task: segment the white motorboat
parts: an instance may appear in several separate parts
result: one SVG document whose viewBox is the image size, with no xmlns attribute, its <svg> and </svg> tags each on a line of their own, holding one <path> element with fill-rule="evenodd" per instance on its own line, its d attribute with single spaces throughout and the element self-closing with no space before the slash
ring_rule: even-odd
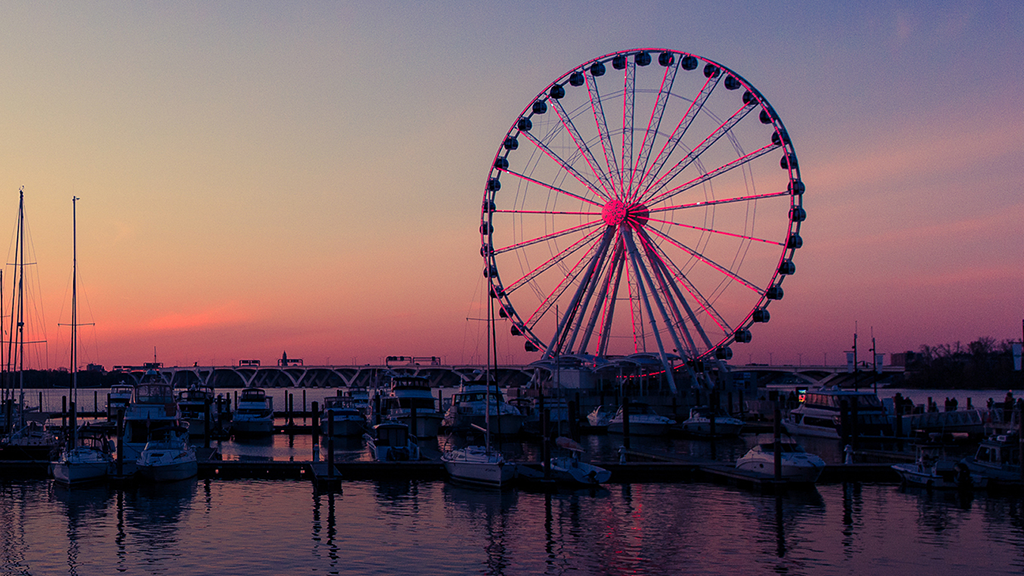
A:
<svg viewBox="0 0 1024 576">
<path fill-rule="evenodd" d="M 363 413 L 355 406 L 351 397 L 345 396 L 325 397 L 321 417 L 320 427 L 323 434 L 345 437 L 352 436 L 359 436 L 365 432 L 367 422 Z"/>
<path fill-rule="evenodd" d="M 925 444 L 916 446 L 916 460 L 912 463 L 898 463 L 891 466 L 894 471 L 900 476 L 903 483 L 912 486 L 918 486 L 933 489 L 956 489 L 969 486 L 970 480 L 970 473 L 967 466 L 945 455 L 941 446 Z"/>
<path fill-rule="evenodd" d="M 663 436 L 668 434 L 675 421 L 668 417 L 659 415 L 648 404 L 637 402 L 629 402 L 628 407 L 628 425 L 630 434 L 640 436 Z M 624 434 L 624 421 L 623 410 L 621 406 L 609 422 L 608 427 L 608 433 Z"/>
<path fill-rule="evenodd" d="M 824 461 L 816 455 L 808 453 L 800 445 L 790 438 L 784 438 L 780 439 L 779 448 L 781 455 L 781 478 L 788 481 L 798 483 L 813 483 L 817 481 L 824 469 L 825 465 Z M 737 470 L 755 472 L 771 476 L 775 476 L 775 440 L 769 436 L 762 439 L 743 456 L 738 459 L 736 463 Z"/>
<path fill-rule="evenodd" d="M 274 431 L 273 399 L 267 396 L 263 389 L 250 387 L 243 389 L 238 401 L 238 406 L 233 416 L 231 428 L 232 434 L 236 436 L 270 436 Z"/>
<path fill-rule="evenodd" d="M 194 449 L 188 443 L 188 436 L 187 429 L 182 426 L 175 426 L 150 431 L 152 438 L 145 446 L 137 460 L 137 471 L 143 479 L 156 482 L 162 482 L 182 480 L 196 476 L 198 468 L 197 457 Z"/>
<path fill-rule="evenodd" d="M 1021 453 L 1019 436 L 1015 433 L 990 436 L 983 440 L 979 445 L 975 455 L 962 459 L 958 465 L 965 467 L 970 476 L 970 485 L 980 488 L 1015 487 L 1019 489 L 1023 484 L 1021 473 Z"/>
<path fill-rule="evenodd" d="M 608 482 L 611 476 L 611 472 L 603 468 L 582 461 L 581 457 L 584 450 L 577 442 L 565 437 L 558 437 L 555 444 L 560 448 L 567 451 L 568 455 L 552 457 L 550 461 L 550 470 L 566 483 L 594 486 Z"/>
<path fill-rule="evenodd" d="M 91 429 L 87 426 L 79 429 L 76 435 L 77 445 L 63 449 L 53 467 L 53 475 L 56 481 L 66 484 L 74 484 L 105 479 L 110 474 L 114 463 L 111 443 L 103 432 Z"/>
<path fill-rule="evenodd" d="M 216 428 L 220 415 L 215 402 L 214 391 L 213 387 L 202 385 L 194 385 L 184 390 L 179 390 L 177 400 L 182 419 L 187 425 L 189 434 L 193 436 L 202 436 L 206 435 L 207 410 L 209 410 L 209 421 L 211 429 Z"/>
<path fill-rule="evenodd" d="M 409 425 L 413 435 L 419 438 L 432 438 L 437 436 L 444 416 L 438 409 L 436 400 L 433 395 L 428 379 L 424 377 L 412 376 L 396 376 L 392 378 L 390 389 L 381 399 L 380 409 L 383 419 L 392 419 Z M 412 417 L 415 408 L 415 428 L 413 428 Z"/>
<path fill-rule="evenodd" d="M 416 437 L 409 435 L 409 426 L 393 420 L 389 420 L 376 425 L 372 429 L 372 433 L 364 434 L 364 438 L 374 460 L 380 462 L 411 461 L 420 460 L 420 450 L 415 438 Z"/>
<path fill-rule="evenodd" d="M 107 409 L 107 415 L 108 421 L 116 421 L 117 417 L 119 411 L 127 412 L 127 407 L 133 397 L 134 389 L 134 385 L 122 382 L 111 386 L 108 394 Z"/>
<path fill-rule="evenodd" d="M 680 427 L 683 433 L 694 436 L 705 437 L 734 437 L 739 435 L 744 425 L 743 421 L 730 415 L 720 408 L 716 409 L 708 406 L 691 408 L 688 418 L 681 423 Z M 714 419 L 714 432 L 712 432 L 712 415 Z"/>
<path fill-rule="evenodd" d="M 498 451 L 482 446 L 469 446 L 464 448 L 453 449 L 445 452 L 441 458 L 447 472 L 452 479 L 467 482 L 500 488 L 508 485 L 516 478 L 516 465 L 505 461 L 504 456 Z"/>
<path fill-rule="evenodd" d="M 525 418 L 515 407 L 505 401 L 497 387 L 482 381 L 473 381 L 462 385 L 452 397 L 451 405 L 445 414 L 444 423 L 453 433 L 462 434 L 488 427 L 491 435 L 513 435 L 518 433 L 522 427 Z M 484 408 L 489 405 L 489 410 Z"/>
<path fill-rule="evenodd" d="M 150 439 L 151 430 L 181 425 L 181 414 L 174 397 L 172 385 L 161 378 L 158 372 L 151 369 L 146 372 L 139 384 L 135 386 L 133 399 L 129 404 L 124 419 L 124 433 L 121 445 L 123 463 L 133 463 L 137 460 L 146 444 Z"/>
<path fill-rule="evenodd" d="M 787 434 L 836 439 L 840 439 L 842 425 L 841 414 L 843 402 L 848 406 L 850 422 L 854 423 L 853 412 L 856 411 L 856 428 L 858 435 L 867 436 L 892 435 L 892 425 L 876 393 L 866 390 L 843 390 L 836 387 L 807 391 L 804 401 L 783 420 L 783 425 Z"/>
</svg>

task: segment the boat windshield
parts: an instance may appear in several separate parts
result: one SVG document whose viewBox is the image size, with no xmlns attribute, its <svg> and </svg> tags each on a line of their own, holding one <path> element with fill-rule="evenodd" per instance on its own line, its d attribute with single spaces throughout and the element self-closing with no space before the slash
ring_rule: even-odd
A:
<svg viewBox="0 0 1024 576">
<path fill-rule="evenodd" d="M 135 398 L 137 403 L 144 404 L 166 404 L 174 402 L 173 391 L 172 387 L 168 384 L 164 383 L 142 383 L 135 387 Z"/>
<path fill-rule="evenodd" d="M 789 453 L 804 452 L 803 448 L 799 444 L 788 442 L 783 442 L 779 444 L 781 453 Z M 765 452 L 772 453 L 774 452 L 774 442 L 760 443 L 760 449 Z"/>
<path fill-rule="evenodd" d="M 265 392 L 260 389 L 246 389 L 242 391 L 240 401 L 259 402 L 264 401 L 265 397 Z"/>
<path fill-rule="evenodd" d="M 866 393 L 861 394 L 853 393 L 815 393 L 809 392 L 806 397 L 805 404 L 810 407 L 823 408 L 834 410 L 841 410 L 841 401 L 846 400 L 851 409 L 855 402 L 858 410 L 867 409 L 874 410 L 878 410 L 882 409 L 882 405 L 877 395 Z"/>
</svg>

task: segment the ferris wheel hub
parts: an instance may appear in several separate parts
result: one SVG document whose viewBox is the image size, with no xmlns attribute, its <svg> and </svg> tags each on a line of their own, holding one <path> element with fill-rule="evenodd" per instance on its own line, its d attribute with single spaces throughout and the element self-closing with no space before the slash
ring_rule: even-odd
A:
<svg viewBox="0 0 1024 576">
<path fill-rule="evenodd" d="M 610 226 L 619 226 L 626 223 L 634 227 L 640 227 L 647 223 L 649 216 L 649 210 L 644 204 L 636 202 L 628 204 L 618 199 L 612 199 L 606 203 L 602 209 L 602 217 L 606 224 Z"/>
</svg>

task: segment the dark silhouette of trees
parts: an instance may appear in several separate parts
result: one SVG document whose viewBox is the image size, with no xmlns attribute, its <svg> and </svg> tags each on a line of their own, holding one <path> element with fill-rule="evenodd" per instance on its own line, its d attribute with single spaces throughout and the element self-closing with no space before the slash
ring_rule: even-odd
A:
<svg viewBox="0 0 1024 576">
<path fill-rule="evenodd" d="M 908 354 L 905 381 L 906 387 L 949 389 L 1001 389 L 1020 388 L 1024 379 L 1022 373 L 1014 371 L 1012 350 L 1013 340 L 1007 340 L 997 343 L 994 338 L 983 337 L 965 346 L 960 342 L 935 346 L 922 345 L 918 353 Z"/>
</svg>

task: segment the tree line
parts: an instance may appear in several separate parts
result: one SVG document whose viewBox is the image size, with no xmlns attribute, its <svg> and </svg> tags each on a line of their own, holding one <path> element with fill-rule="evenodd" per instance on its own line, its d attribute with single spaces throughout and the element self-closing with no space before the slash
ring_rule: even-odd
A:
<svg viewBox="0 0 1024 576">
<path fill-rule="evenodd" d="M 919 352 L 907 353 L 904 383 L 905 387 L 947 389 L 1008 389 L 1024 387 L 1024 372 L 1014 370 L 1013 346 L 1014 340 L 998 342 L 994 338 L 983 337 L 966 345 L 959 342 L 934 346 L 922 345 Z"/>
</svg>

